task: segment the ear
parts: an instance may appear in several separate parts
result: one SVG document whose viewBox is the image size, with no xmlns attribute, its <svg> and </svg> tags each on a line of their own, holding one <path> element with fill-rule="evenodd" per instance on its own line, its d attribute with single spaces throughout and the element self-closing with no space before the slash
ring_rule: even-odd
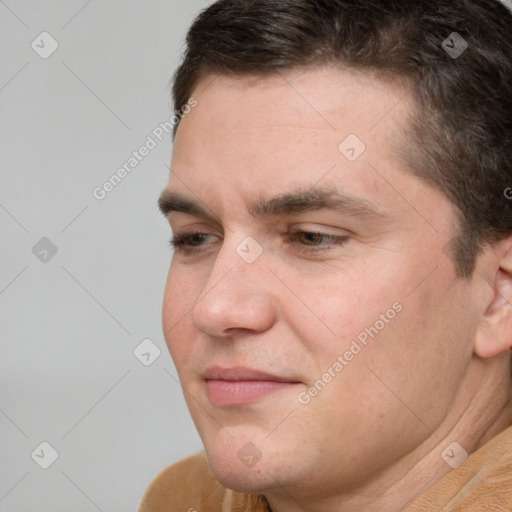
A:
<svg viewBox="0 0 512 512">
<path fill-rule="evenodd" d="M 492 285 L 493 289 L 493 296 L 486 309 L 476 335 L 474 350 L 477 355 L 483 358 L 491 358 L 512 348 L 512 237 L 499 243 L 492 249 L 496 258 L 491 258 L 494 264 Z"/>
</svg>

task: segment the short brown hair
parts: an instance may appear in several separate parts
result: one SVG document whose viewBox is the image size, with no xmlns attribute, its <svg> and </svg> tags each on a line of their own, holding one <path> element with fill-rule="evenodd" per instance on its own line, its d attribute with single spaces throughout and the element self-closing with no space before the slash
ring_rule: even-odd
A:
<svg viewBox="0 0 512 512">
<path fill-rule="evenodd" d="M 413 172 L 442 191 L 457 208 L 460 219 L 460 229 L 450 246 L 458 276 L 470 277 L 483 244 L 496 242 L 512 234 L 512 203 L 504 193 L 512 183 L 512 14 L 497 0 L 219 0 L 203 11 L 196 19 L 188 33 L 184 58 L 174 77 L 173 96 L 176 111 L 186 104 L 199 80 L 209 74 L 244 75 L 266 75 L 285 70 L 334 63 L 410 81 L 418 109 L 409 131 L 411 144 L 404 158 Z M 460 56 L 450 55 L 443 45 L 456 32 L 469 46 Z"/>
</svg>

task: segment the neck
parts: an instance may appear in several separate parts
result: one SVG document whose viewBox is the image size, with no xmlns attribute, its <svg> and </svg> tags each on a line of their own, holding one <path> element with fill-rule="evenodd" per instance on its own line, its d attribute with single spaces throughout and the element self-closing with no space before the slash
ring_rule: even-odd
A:
<svg viewBox="0 0 512 512">
<path fill-rule="evenodd" d="M 328 497 L 324 496 L 320 497 L 303 496 L 291 489 L 277 495 L 265 495 L 273 512 L 358 512 L 363 509 L 367 512 L 394 512 L 405 509 L 416 499 L 451 471 L 452 467 L 457 465 L 459 456 L 473 453 L 512 424 L 512 388 L 503 385 L 504 381 L 496 377 L 496 371 L 489 373 L 486 362 L 478 362 L 463 383 L 453 403 L 453 407 L 439 427 L 432 431 L 425 441 L 413 451 L 369 478 L 364 484 L 347 492 L 336 492 Z M 450 465 L 442 457 L 443 451 L 447 459 L 455 461 Z M 455 442 L 461 447 L 453 444 L 454 450 L 445 451 Z M 503 365 L 503 376 L 509 369 Z"/>
</svg>

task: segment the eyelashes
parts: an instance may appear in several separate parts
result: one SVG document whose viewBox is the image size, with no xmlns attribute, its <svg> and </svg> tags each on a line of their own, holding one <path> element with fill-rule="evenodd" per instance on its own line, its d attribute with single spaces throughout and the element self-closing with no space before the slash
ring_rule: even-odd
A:
<svg viewBox="0 0 512 512">
<path fill-rule="evenodd" d="M 337 235 L 321 232 L 298 230 L 289 232 L 285 236 L 285 242 L 297 250 L 310 253 L 324 251 L 331 249 L 335 246 L 342 246 L 351 238 L 347 235 Z M 198 253 L 206 249 L 210 245 L 220 241 L 220 238 L 209 233 L 198 231 L 194 231 L 186 233 L 177 234 L 170 240 L 170 244 L 174 251 L 186 254 L 191 254 Z"/>
<path fill-rule="evenodd" d="M 317 248 L 326 245 L 333 245 L 331 244 L 342 245 L 350 238 L 347 235 L 341 236 L 319 232 L 309 231 L 293 231 L 288 236 L 289 241 L 305 246 L 303 247 Z M 329 244 L 321 244 L 321 240 L 328 240 Z"/>
<path fill-rule="evenodd" d="M 170 241 L 171 248 L 177 249 L 185 247 L 198 247 L 203 245 L 208 238 L 214 236 L 207 233 L 199 232 L 192 232 L 174 236 Z"/>
</svg>

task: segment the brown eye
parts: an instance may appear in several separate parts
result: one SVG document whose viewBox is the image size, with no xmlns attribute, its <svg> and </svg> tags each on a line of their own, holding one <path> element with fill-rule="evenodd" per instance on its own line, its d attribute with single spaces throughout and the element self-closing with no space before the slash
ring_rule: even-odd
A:
<svg viewBox="0 0 512 512">
<path fill-rule="evenodd" d="M 311 252 L 326 251 L 332 249 L 334 245 L 341 246 L 351 238 L 347 235 L 342 236 L 317 232 L 297 231 L 290 234 L 289 241 L 295 245 L 297 249 Z"/>
<path fill-rule="evenodd" d="M 199 248 L 211 242 L 214 242 L 218 239 L 215 236 L 207 233 L 197 232 L 198 233 L 193 232 L 177 235 L 170 241 L 171 247 L 178 251 L 181 250 L 191 250 L 194 248 Z"/>
<path fill-rule="evenodd" d="M 196 233 L 198 234 L 193 234 L 189 236 L 187 241 L 188 245 L 193 246 L 198 246 L 205 242 L 208 239 L 209 235 L 204 233 Z"/>
<path fill-rule="evenodd" d="M 339 243 L 339 241 L 346 238 L 322 233 L 308 232 L 300 232 L 295 234 L 295 236 L 298 242 L 304 245 L 313 246 L 319 246 L 328 244 L 333 243 Z"/>
<path fill-rule="evenodd" d="M 305 245 L 320 245 L 324 239 L 329 239 L 330 242 L 333 237 L 319 233 L 312 233 L 304 232 L 297 235 L 298 240 Z"/>
</svg>

